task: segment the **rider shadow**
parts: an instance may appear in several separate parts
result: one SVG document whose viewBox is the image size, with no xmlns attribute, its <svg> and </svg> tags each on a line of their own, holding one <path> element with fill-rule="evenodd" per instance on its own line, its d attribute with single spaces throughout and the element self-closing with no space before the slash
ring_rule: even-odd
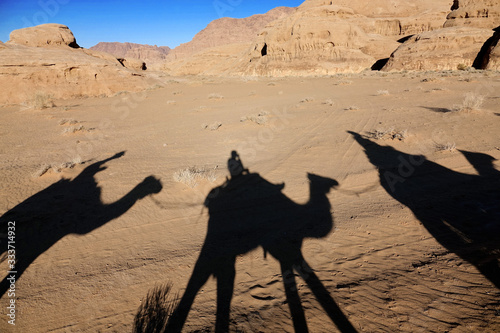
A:
<svg viewBox="0 0 500 333">
<path fill-rule="evenodd" d="M 447 249 L 473 265 L 498 288 L 500 288 L 499 244 L 500 234 L 500 173 L 493 165 L 494 158 L 485 154 L 462 151 L 461 152 L 476 170 L 478 175 L 466 174 L 454 171 L 428 160 L 425 156 L 406 154 L 388 146 L 381 146 L 357 133 L 349 132 L 363 148 L 371 163 L 378 169 L 381 185 L 393 198 L 410 208 L 416 217 L 437 241 Z"/>
<path fill-rule="evenodd" d="M 210 214 L 205 241 L 183 296 L 167 323 L 166 332 L 181 332 L 191 307 L 198 292 L 212 275 L 217 279 L 217 306 L 215 332 L 225 332 L 229 331 L 230 306 L 234 288 L 236 256 L 246 253 L 260 246 L 280 263 L 286 296 L 291 313 L 295 332 L 307 332 L 308 328 L 304 312 L 297 289 L 294 270 L 302 277 L 333 322 L 344 332 L 357 332 L 351 324 L 312 269 L 304 259 L 301 248 L 305 238 L 323 238 L 332 230 L 333 224 L 330 202 L 326 196 L 330 189 L 338 184 L 335 180 L 314 175 L 308 174 L 310 185 L 310 201 L 303 205 L 295 203 L 282 193 L 285 184 L 272 184 L 256 173 L 251 173 L 243 167 L 237 153 L 234 151 L 228 165 L 231 176 L 223 185 L 213 189 L 204 202 Z"/>
<path fill-rule="evenodd" d="M 111 204 L 104 204 L 101 200 L 101 190 L 94 177 L 97 173 L 106 169 L 105 163 L 123 156 L 125 151 L 108 158 L 94 163 L 85 168 L 74 180 L 63 179 L 32 196 L 10 210 L 0 217 L 0 247 L 2 251 L 0 261 L 8 260 L 9 270 L 15 272 L 16 279 L 20 278 L 23 273 L 36 259 L 40 255 L 65 236 L 71 234 L 86 234 L 100 227 L 125 213 L 140 199 L 154 193 L 158 193 L 163 189 L 160 181 L 152 176 L 147 177 L 122 198 Z M 0 284 L 0 297 L 8 291 L 10 287 L 7 275 Z M 9 252 L 9 243 L 15 251 L 15 257 L 16 261 L 14 267 L 10 267 L 13 252 Z"/>
</svg>

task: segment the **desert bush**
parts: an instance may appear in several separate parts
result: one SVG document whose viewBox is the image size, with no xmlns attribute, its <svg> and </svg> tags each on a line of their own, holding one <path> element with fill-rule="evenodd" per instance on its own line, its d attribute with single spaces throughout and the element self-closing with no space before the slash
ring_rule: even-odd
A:
<svg viewBox="0 0 500 333">
<path fill-rule="evenodd" d="M 387 139 L 403 141 L 408 137 L 408 131 L 406 130 L 396 130 L 393 128 L 389 128 L 384 130 L 377 129 L 373 131 L 368 133 L 368 137 L 377 140 L 387 140 Z"/>
<path fill-rule="evenodd" d="M 70 126 L 63 129 L 62 134 L 71 134 L 79 132 L 88 131 L 83 125 L 80 125 L 76 126 Z"/>
<path fill-rule="evenodd" d="M 42 92 L 36 92 L 30 100 L 29 102 L 30 106 L 38 110 L 55 107 L 55 105 L 52 99 L 52 95 Z"/>
<path fill-rule="evenodd" d="M 268 112 L 264 111 L 255 114 L 243 117 L 240 120 L 240 122 L 250 121 L 255 123 L 259 125 L 265 124 L 268 120 Z"/>
<path fill-rule="evenodd" d="M 307 98 L 303 98 L 300 102 L 301 103 L 306 103 L 313 102 L 314 100 L 314 98 L 310 97 L 305 97 Z"/>
<path fill-rule="evenodd" d="M 452 152 L 456 150 L 456 145 L 455 143 L 447 142 L 449 143 L 441 144 L 436 144 L 435 147 L 437 151 L 448 151 Z"/>
<path fill-rule="evenodd" d="M 217 180 L 217 176 L 215 172 L 217 167 L 213 168 L 201 167 L 194 166 L 189 168 L 181 169 L 174 173 L 173 178 L 176 182 L 182 183 L 192 188 L 196 187 L 201 179 L 205 179 L 211 182 L 215 182 Z"/>
<path fill-rule="evenodd" d="M 389 91 L 387 90 L 378 90 L 377 93 L 378 96 L 387 96 L 389 95 Z"/>
<path fill-rule="evenodd" d="M 484 101 L 484 96 L 480 95 L 477 94 L 473 92 L 470 92 L 465 95 L 464 101 L 459 105 L 455 105 L 451 110 L 451 111 L 458 112 L 469 112 L 473 111 L 478 110 L 480 109 Z"/>
<path fill-rule="evenodd" d="M 208 99 L 215 100 L 220 100 L 224 99 L 224 96 L 218 93 L 212 93 L 208 95 Z"/>
</svg>

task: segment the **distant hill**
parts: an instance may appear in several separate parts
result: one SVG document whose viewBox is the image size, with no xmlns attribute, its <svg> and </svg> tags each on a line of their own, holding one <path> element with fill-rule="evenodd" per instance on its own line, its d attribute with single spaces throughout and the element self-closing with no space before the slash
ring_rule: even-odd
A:
<svg viewBox="0 0 500 333">
<path fill-rule="evenodd" d="M 109 53 L 119 58 L 132 58 L 139 59 L 147 63 L 157 62 L 165 60 L 167 56 L 171 50 L 168 46 L 161 46 L 159 47 L 155 45 L 153 46 L 145 44 L 128 43 L 110 42 L 101 42 L 96 45 L 91 47 L 90 49 L 93 50 Z"/>
</svg>

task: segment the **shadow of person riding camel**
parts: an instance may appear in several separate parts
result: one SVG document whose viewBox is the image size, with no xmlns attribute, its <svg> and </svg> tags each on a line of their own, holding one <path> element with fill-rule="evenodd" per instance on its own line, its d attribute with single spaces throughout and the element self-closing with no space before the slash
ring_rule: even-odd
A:
<svg viewBox="0 0 500 333">
<path fill-rule="evenodd" d="M 84 235 L 100 227 L 125 213 L 140 199 L 154 193 L 159 193 L 162 189 L 162 183 L 152 175 L 146 178 L 122 198 L 111 204 L 104 204 L 101 200 L 101 190 L 94 177 L 97 173 L 106 169 L 105 163 L 123 156 L 125 151 L 108 158 L 94 163 L 85 168 L 74 180 L 63 179 L 32 196 L 10 210 L 0 217 L 0 248 L 2 252 L 1 262 L 9 259 L 8 244 L 8 230 L 9 222 L 15 222 L 15 255 L 16 259 L 15 266 L 8 269 L 17 272 L 16 276 L 17 280 L 34 260 L 66 235 L 73 234 Z M 5 277 L 0 284 L 0 297 L 8 290 L 10 284 Z"/>
<path fill-rule="evenodd" d="M 406 154 L 388 146 L 382 146 L 354 132 L 349 132 L 363 148 L 369 160 L 378 170 L 381 185 L 393 198 L 410 208 L 416 217 L 437 241 L 447 249 L 473 265 L 498 288 L 500 288 L 500 268 L 499 264 L 500 254 L 500 173 L 493 165 L 494 158 L 485 154 L 462 151 L 461 152 L 476 170 L 478 175 L 466 174 L 454 171 L 428 160 L 425 156 Z"/>
<path fill-rule="evenodd" d="M 251 173 L 244 168 L 237 153 L 233 152 L 228 162 L 228 168 L 231 175 L 224 184 L 212 190 L 204 202 L 210 214 L 206 238 L 186 289 L 177 307 L 169 319 L 166 328 L 166 332 L 181 332 L 197 293 L 212 275 L 217 279 L 217 306 L 215 332 L 227 332 L 229 328 L 230 308 L 235 278 L 235 263 L 236 257 L 259 247 L 279 261 L 287 299 L 296 332 L 307 332 L 308 328 L 304 312 L 297 289 L 294 270 L 303 278 L 323 308 L 337 326 L 344 332 L 356 332 L 353 327 L 332 298 L 325 287 L 303 257 L 301 248 L 305 238 L 319 238 L 327 236 L 333 227 L 332 208 L 326 194 L 338 184 L 335 180 L 308 173 L 310 184 L 310 200 L 304 205 L 295 203 L 282 193 L 285 184 L 272 184 L 256 173 Z"/>
</svg>

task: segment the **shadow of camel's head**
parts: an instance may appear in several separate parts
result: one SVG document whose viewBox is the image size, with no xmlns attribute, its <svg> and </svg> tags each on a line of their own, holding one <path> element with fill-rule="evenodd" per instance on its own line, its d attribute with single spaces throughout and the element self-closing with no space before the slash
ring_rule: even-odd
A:
<svg viewBox="0 0 500 333">
<path fill-rule="evenodd" d="M 321 191 L 325 193 L 327 193 L 333 188 L 337 187 L 340 184 L 335 180 L 330 178 L 319 176 L 314 174 L 308 173 L 307 175 L 309 180 L 311 183 L 311 185 L 314 185 L 316 189 Z"/>
</svg>

